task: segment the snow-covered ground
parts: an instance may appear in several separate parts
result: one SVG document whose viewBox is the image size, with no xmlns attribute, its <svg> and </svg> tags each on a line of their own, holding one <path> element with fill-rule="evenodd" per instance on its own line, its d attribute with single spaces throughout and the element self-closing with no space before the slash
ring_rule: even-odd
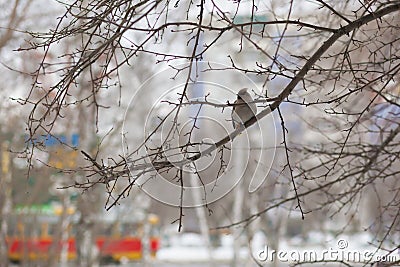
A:
<svg viewBox="0 0 400 267">
<path fill-rule="evenodd" d="M 215 262 L 228 262 L 232 261 L 234 255 L 233 252 L 233 238 L 230 236 L 224 236 L 221 241 L 222 245 L 218 247 L 208 250 L 203 239 L 199 234 L 189 233 L 171 238 L 169 247 L 165 247 L 160 249 L 157 254 L 157 261 L 164 262 L 196 262 L 194 263 L 214 261 Z M 245 258 L 249 257 L 247 248 L 242 248 L 240 251 L 240 258 Z"/>
</svg>

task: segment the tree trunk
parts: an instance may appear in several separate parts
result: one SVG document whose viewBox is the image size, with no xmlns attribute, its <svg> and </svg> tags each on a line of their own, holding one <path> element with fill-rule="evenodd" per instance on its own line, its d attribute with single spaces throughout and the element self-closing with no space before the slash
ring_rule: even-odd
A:
<svg viewBox="0 0 400 267">
<path fill-rule="evenodd" d="M 244 187 L 244 177 L 241 177 L 239 181 L 234 190 L 235 197 L 233 205 L 233 222 L 241 221 L 242 216 L 242 211 L 243 207 L 245 190 Z M 233 247 L 233 253 L 232 266 L 235 267 L 240 266 L 240 258 L 241 238 L 240 238 L 243 231 L 244 230 L 238 227 L 233 228 L 233 235 L 235 239 Z M 236 145 L 237 150 L 233 152 L 235 152 L 233 159 L 235 162 L 234 167 L 236 172 L 235 175 L 242 175 L 244 171 L 246 160 L 243 160 L 243 155 L 247 155 L 244 153 L 242 153 L 241 148 Z M 241 138 L 245 137 L 244 135 L 237 137 L 238 141 L 236 144 L 240 143 Z"/>
<path fill-rule="evenodd" d="M 77 253 L 77 266 L 81 267 L 94 266 L 98 266 L 97 257 L 95 238 L 94 233 L 95 219 L 89 208 L 91 203 L 94 207 L 94 203 L 89 200 L 91 192 L 86 192 L 88 193 L 83 194 L 80 202 L 85 202 L 80 205 L 79 211 L 81 211 L 81 215 L 77 227 L 76 239 Z"/>
<path fill-rule="evenodd" d="M 0 267 L 6 267 L 9 265 L 8 258 L 8 246 L 6 240 L 7 235 L 8 231 L 8 224 L 7 220 L 11 211 L 11 207 L 12 203 L 11 198 L 11 169 L 9 149 L 9 146 L 6 142 L 2 144 L 1 151 L 2 152 L 1 157 L 2 162 L 1 166 L 0 187 L 0 201 L 1 205 L 0 230 Z"/>
<path fill-rule="evenodd" d="M 201 207 L 195 207 L 197 217 L 198 217 L 199 221 L 199 225 L 201 234 L 205 242 L 208 255 L 209 259 L 209 266 L 213 266 L 213 262 L 212 247 L 210 240 L 208 223 L 207 221 L 207 217 L 203 206 L 199 206 Z M 198 180 L 200 178 L 195 174 L 191 173 L 190 177 L 191 185 L 193 188 L 197 188 L 197 190 L 193 190 L 193 196 L 195 203 L 202 203 L 202 198 L 200 189 L 202 188 Z"/>
</svg>

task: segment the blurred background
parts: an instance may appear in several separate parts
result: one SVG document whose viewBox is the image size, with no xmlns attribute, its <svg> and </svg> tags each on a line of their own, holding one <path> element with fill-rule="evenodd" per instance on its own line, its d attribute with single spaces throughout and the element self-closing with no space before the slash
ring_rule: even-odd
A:
<svg viewBox="0 0 400 267">
<path fill-rule="evenodd" d="M 92 159 L 105 169 L 122 167 L 119 162 L 149 163 L 159 159 L 151 154 L 162 146 L 170 161 L 181 158 L 173 150 L 193 141 L 207 147 L 207 142 L 214 144 L 232 132 L 231 107 L 240 88 L 248 88 L 260 111 L 269 106 L 334 30 L 357 19 L 396 3 L 381 1 L 225 1 L 90 1 L 0 0 L 0 115 L 0 266 L 231 266 L 274 266 L 327 264 L 384 264 L 395 266 L 399 261 L 399 184 L 399 87 L 397 82 L 398 62 L 398 19 L 393 15 L 339 39 L 295 87 L 291 95 L 280 104 L 280 111 L 269 114 L 232 141 L 199 160 L 196 171 L 185 169 L 185 191 L 181 186 L 176 168 L 138 176 L 133 169 L 128 176 L 104 182 L 105 175 Z M 182 93 L 185 89 L 187 101 L 198 101 L 202 103 L 183 105 Z"/>
</svg>

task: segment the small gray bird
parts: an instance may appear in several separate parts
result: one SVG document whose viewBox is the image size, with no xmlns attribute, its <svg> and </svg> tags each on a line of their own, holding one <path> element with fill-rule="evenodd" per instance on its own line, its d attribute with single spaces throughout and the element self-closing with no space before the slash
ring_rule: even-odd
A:
<svg viewBox="0 0 400 267">
<path fill-rule="evenodd" d="M 244 123 L 254 116 L 257 112 L 257 107 L 255 103 L 252 103 L 253 99 L 249 93 L 247 92 L 248 88 L 244 88 L 239 91 L 237 95 L 237 100 L 233 103 L 236 104 L 243 104 L 241 105 L 235 105 L 233 106 L 232 115 L 232 120 L 234 129 L 237 129 L 239 127 L 243 127 Z"/>
</svg>

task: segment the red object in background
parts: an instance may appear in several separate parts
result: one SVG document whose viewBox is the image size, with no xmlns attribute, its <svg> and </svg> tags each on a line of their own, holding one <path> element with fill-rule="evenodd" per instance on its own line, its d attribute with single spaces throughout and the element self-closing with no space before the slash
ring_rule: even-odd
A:
<svg viewBox="0 0 400 267">
<path fill-rule="evenodd" d="M 136 260 L 141 258 L 142 252 L 142 247 L 140 238 L 132 237 L 123 238 L 109 237 L 100 237 L 95 241 L 99 250 L 100 256 L 105 258 L 107 257 L 118 261 L 122 258 L 125 258 L 129 260 Z M 30 260 L 46 259 L 51 251 L 53 242 L 51 238 L 34 238 L 22 240 L 18 238 L 8 238 L 9 250 L 9 258 L 13 261 L 21 261 L 24 257 Z M 68 241 L 68 259 L 76 259 L 76 247 L 74 238 L 70 238 Z M 158 251 L 160 242 L 158 238 L 152 238 L 150 241 L 150 250 L 153 256 Z M 60 243 L 57 249 L 58 253 L 62 248 L 62 244 Z"/>
</svg>

